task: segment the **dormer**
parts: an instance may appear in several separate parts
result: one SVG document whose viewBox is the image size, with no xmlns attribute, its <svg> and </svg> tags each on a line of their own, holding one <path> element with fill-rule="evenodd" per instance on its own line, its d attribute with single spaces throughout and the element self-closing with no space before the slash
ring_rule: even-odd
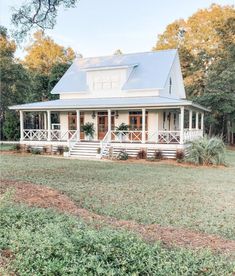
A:
<svg viewBox="0 0 235 276">
<path fill-rule="evenodd" d="M 94 91 L 117 90 L 121 90 L 123 86 L 127 81 L 134 68 L 138 66 L 138 64 L 131 64 L 133 65 L 129 65 L 102 67 L 91 67 L 83 68 L 83 69 L 86 73 L 86 81 L 89 91 Z"/>
</svg>

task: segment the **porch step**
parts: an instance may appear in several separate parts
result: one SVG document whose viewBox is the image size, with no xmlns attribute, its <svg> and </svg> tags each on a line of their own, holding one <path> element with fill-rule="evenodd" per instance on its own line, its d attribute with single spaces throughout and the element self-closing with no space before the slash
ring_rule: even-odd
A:
<svg viewBox="0 0 235 276">
<path fill-rule="evenodd" d="M 93 158 L 97 158 L 98 150 L 100 147 L 100 143 L 98 142 L 85 142 L 81 141 L 74 144 L 73 146 L 70 150 L 70 156 L 72 157 Z"/>
</svg>

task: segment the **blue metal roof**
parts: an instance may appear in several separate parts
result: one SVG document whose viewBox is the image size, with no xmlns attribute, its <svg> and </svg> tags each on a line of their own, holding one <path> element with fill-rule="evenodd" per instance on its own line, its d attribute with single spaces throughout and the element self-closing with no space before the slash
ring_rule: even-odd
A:
<svg viewBox="0 0 235 276">
<path fill-rule="evenodd" d="M 60 99 L 52 101 L 40 102 L 25 104 L 21 105 L 11 106 L 10 109 L 21 110 L 31 110 L 60 109 L 86 109 L 91 108 L 89 109 L 102 108 L 125 108 L 151 106 L 175 106 L 190 105 L 191 103 L 190 101 L 178 99 L 169 98 L 157 96 L 153 97 L 123 97 L 101 98 L 97 98 L 75 99 Z"/>
<path fill-rule="evenodd" d="M 170 71 L 172 65 L 177 54 L 177 49 L 172 50 L 166 50 L 132 54 L 116 55 L 103 57 L 81 58 L 77 58 L 53 89 L 51 93 L 53 94 L 70 93 L 76 93 L 83 92 L 88 90 L 86 79 L 86 70 L 110 68 L 130 66 L 133 67 L 132 73 L 122 88 L 123 90 L 148 89 L 163 89 Z"/>
</svg>

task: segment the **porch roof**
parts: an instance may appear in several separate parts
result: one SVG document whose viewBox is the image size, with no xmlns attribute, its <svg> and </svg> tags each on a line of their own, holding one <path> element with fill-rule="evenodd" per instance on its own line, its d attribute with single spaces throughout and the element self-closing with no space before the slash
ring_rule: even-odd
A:
<svg viewBox="0 0 235 276">
<path fill-rule="evenodd" d="M 16 110 L 56 110 L 79 109 L 93 109 L 122 108 L 133 108 L 138 107 L 136 108 L 145 107 L 170 107 L 191 106 L 205 111 L 209 111 L 209 110 L 197 104 L 192 103 L 191 101 L 164 97 L 156 96 L 150 97 L 117 97 L 103 98 L 67 99 L 61 99 L 50 101 L 41 102 L 37 102 L 26 104 L 11 106 L 10 105 L 9 109 Z"/>
</svg>

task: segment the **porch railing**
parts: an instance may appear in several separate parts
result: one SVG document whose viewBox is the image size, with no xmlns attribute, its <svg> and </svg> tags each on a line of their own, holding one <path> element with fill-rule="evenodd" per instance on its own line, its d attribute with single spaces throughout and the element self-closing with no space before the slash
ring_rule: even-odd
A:
<svg viewBox="0 0 235 276">
<path fill-rule="evenodd" d="M 196 129 L 188 130 L 190 129 L 185 129 L 184 132 L 184 142 L 189 142 L 194 140 L 203 136 L 203 130 L 199 129 L 198 130 Z"/>
<path fill-rule="evenodd" d="M 144 132 L 137 130 L 131 131 L 111 131 L 107 133 L 104 138 L 101 142 L 101 149 L 106 143 L 111 142 L 116 142 L 125 143 L 123 142 L 133 143 L 138 142 L 138 143 L 142 142 L 143 135 L 145 135 L 145 142 L 162 143 L 167 144 L 174 143 L 178 144 L 180 141 L 181 131 L 177 130 L 178 131 L 169 131 L 161 130 L 153 132 L 149 131 Z M 38 141 L 45 141 L 49 139 L 49 136 L 51 141 L 71 141 L 71 142 L 79 140 L 79 134 L 77 130 L 70 130 L 66 131 L 56 130 L 50 130 L 50 131 L 43 129 L 23 129 L 23 140 Z M 198 138 L 203 136 L 203 131 L 194 129 L 193 130 L 185 129 L 183 133 L 183 142 L 193 141 Z"/>
<path fill-rule="evenodd" d="M 44 129 L 24 129 L 23 132 L 23 140 L 40 141 L 44 141 L 48 140 L 50 133 L 50 140 L 55 141 L 66 141 L 70 140 L 73 135 L 77 132 L 76 130 L 72 130 L 64 131 L 64 132 L 60 130 L 53 130 L 49 131 Z"/>
</svg>

